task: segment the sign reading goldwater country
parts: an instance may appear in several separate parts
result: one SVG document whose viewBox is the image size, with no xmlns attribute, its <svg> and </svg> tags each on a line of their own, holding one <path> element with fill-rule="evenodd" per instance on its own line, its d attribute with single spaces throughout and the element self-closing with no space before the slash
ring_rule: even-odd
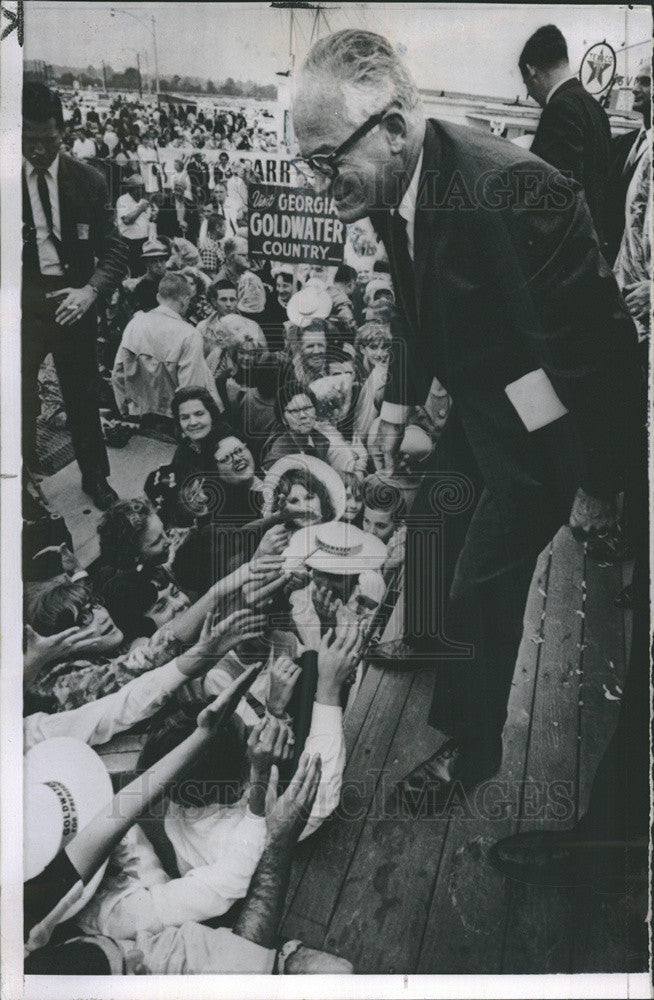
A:
<svg viewBox="0 0 654 1000">
<path fill-rule="evenodd" d="M 251 256 L 292 263 L 311 262 L 328 265 L 342 263 L 346 233 L 344 223 L 338 218 L 333 198 L 318 194 L 310 189 L 285 187 L 276 185 L 250 183 L 249 188 L 249 252 Z"/>
</svg>

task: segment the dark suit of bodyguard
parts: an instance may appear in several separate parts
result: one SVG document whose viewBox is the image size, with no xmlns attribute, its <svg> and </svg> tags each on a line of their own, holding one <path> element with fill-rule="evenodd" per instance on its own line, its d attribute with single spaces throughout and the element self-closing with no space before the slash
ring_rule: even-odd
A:
<svg viewBox="0 0 654 1000">
<path fill-rule="evenodd" d="M 76 456 L 82 475 L 82 486 L 98 506 L 106 508 L 116 495 L 105 480 L 110 471 L 98 413 L 98 373 L 96 353 L 97 299 L 109 296 L 127 273 L 127 250 L 115 224 L 104 177 L 97 171 L 60 151 L 62 119 L 59 98 L 40 83 L 25 83 L 23 98 L 24 120 L 22 322 L 23 459 L 28 468 L 37 468 L 36 443 L 36 420 L 40 409 L 37 382 L 39 367 L 47 353 L 53 354 Z"/>
<path fill-rule="evenodd" d="M 543 109 L 530 151 L 578 182 L 583 190 L 603 249 L 607 238 L 609 186 L 612 151 L 610 124 L 606 112 L 597 100 L 587 92 L 578 78 L 571 73 L 565 38 L 555 25 L 546 25 L 536 31 L 525 44 L 519 59 L 519 67 L 528 93 Z"/>
<path fill-rule="evenodd" d="M 451 470 L 468 469 L 483 485 L 460 550 L 446 553 L 443 575 L 425 563 L 415 596 L 430 606 L 439 600 L 438 585 L 451 583 L 446 632 L 449 641 L 472 644 L 472 657 L 447 669 L 440 665 L 431 719 L 454 738 L 424 766 L 415 785 L 436 779 L 444 792 L 455 779 L 471 785 L 496 770 L 501 759 L 501 738 L 527 594 L 537 555 L 567 519 L 586 538 L 613 525 L 615 492 L 621 483 L 637 424 L 633 387 L 638 381 L 635 331 L 604 259 L 581 188 L 542 161 L 504 141 L 421 116 L 413 83 L 386 40 L 370 33 L 345 31 L 319 42 L 310 53 L 299 80 L 295 126 L 303 154 L 316 172 L 329 173 L 339 215 L 348 223 L 368 213 L 387 247 L 400 308 L 394 322 L 394 345 L 380 430 L 380 443 L 390 463 L 403 433 L 401 424 L 406 405 L 423 403 L 434 375 L 454 399 L 444 454 Z M 528 402 L 513 406 L 505 387 L 522 386 Z M 528 431 L 521 417 L 541 419 L 542 427 Z M 415 190 L 413 211 L 405 205 L 411 187 Z"/>
</svg>

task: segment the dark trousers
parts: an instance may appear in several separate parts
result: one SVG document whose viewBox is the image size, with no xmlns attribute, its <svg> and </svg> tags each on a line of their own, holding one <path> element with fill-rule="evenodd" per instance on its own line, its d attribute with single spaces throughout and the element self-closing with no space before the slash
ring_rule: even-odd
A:
<svg viewBox="0 0 654 1000">
<path fill-rule="evenodd" d="M 506 463 L 506 478 L 514 485 L 499 499 L 482 485 L 469 439 L 474 438 L 476 429 L 469 420 L 465 434 L 458 425 L 454 408 L 453 426 L 434 468 L 445 486 L 448 470 L 464 470 L 476 496 L 470 505 L 450 503 L 434 515 L 434 488 L 427 476 L 412 512 L 430 510 L 433 527 L 410 525 L 407 547 L 407 639 L 434 666 L 435 686 L 429 717 L 430 724 L 466 745 L 477 758 L 495 760 L 501 749 L 501 738 L 519 645 L 522 637 L 524 609 L 538 556 L 567 518 L 576 488 L 574 439 L 554 423 L 530 440 L 531 452 L 525 452 L 523 465 Z M 633 454 L 629 463 L 633 478 L 627 481 L 628 490 L 635 490 L 639 533 L 647 530 L 646 495 L 646 449 L 636 433 L 629 442 Z M 412 536 L 431 533 L 441 535 L 430 556 L 422 539 L 422 559 L 414 557 Z M 429 629 L 415 612 L 415 604 L 435 609 Z M 512 507 L 506 498 L 514 495 L 520 498 Z"/>
<path fill-rule="evenodd" d="M 84 477 L 105 476 L 109 475 L 109 465 L 99 417 L 99 379 L 96 349 L 97 320 L 94 310 L 89 310 L 78 323 L 64 327 L 55 323 L 54 315 L 62 299 L 46 299 L 44 294 L 66 286 L 66 278 L 34 278 L 24 275 L 22 300 L 21 367 L 22 399 L 22 439 L 23 461 L 29 468 L 37 468 L 36 424 L 40 409 L 38 390 L 38 371 L 45 357 L 52 352 L 65 407 L 76 459 Z"/>
<path fill-rule="evenodd" d="M 128 249 L 128 265 L 131 277 L 140 277 L 145 273 L 146 267 L 142 255 L 143 247 L 146 241 L 145 238 L 135 239 L 129 239 L 125 238 L 124 241 Z"/>
<path fill-rule="evenodd" d="M 650 670 L 648 553 L 646 549 L 637 555 L 633 581 L 633 635 L 627 675 L 616 730 L 600 762 L 593 783 L 588 809 L 579 826 L 580 834 L 595 840 L 614 840 L 619 842 L 647 844 L 649 834 L 650 794 L 649 780 Z"/>
</svg>

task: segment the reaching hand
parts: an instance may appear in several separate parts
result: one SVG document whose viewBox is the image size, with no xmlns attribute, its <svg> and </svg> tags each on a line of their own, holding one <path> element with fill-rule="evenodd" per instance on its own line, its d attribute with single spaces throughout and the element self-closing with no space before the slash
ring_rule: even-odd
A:
<svg viewBox="0 0 654 1000">
<path fill-rule="evenodd" d="M 73 576 L 74 574 L 79 572 L 83 569 L 76 557 L 71 551 L 66 542 L 64 542 L 59 545 L 53 545 L 45 547 L 35 554 L 37 556 L 47 552 L 58 552 L 60 556 L 62 568 L 63 572 L 69 576 Z"/>
<path fill-rule="evenodd" d="M 45 637 L 38 634 L 27 623 L 24 627 L 24 683 L 29 683 L 43 667 L 52 662 L 65 660 L 87 648 L 96 637 L 94 628 L 82 628 L 75 626 L 51 636 Z"/>
<path fill-rule="evenodd" d="M 219 726 L 225 723 L 232 715 L 246 690 L 248 690 L 255 678 L 260 672 L 262 668 L 261 661 L 253 664 L 212 702 L 201 711 L 196 719 L 198 728 L 213 731 Z"/>
<path fill-rule="evenodd" d="M 250 607 L 261 607 L 272 602 L 274 593 L 285 584 L 287 577 L 282 571 L 282 559 L 276 556 L 269 556 L 250 563 L 249 577 L 242 589 L 243 598 Z"/>
<path fill-rule="evenodd" d="M 289 726 L 280 720 L 272 717 L 267 717 L 259 722 L 253 729 L 247 743 L 247 755 L 251 768 L 251 782 L 261 782 L 267 786 L 270 776 L 270 772 L 273 765 L 278 765 L 289 758 L 294 738 Z"/>
<path fill-rule="evenodd" d="M 383 567 L 385 571 L 397 569 L 404 564 L 406 553 L 406 547 L 407 529 L 404 524 L 394 532 L 389 541 L 387 546 L 388 554 Z"/>
<path fill-rule="evenodd" d="M 318 653 L 318 682 L 315 701 L 325 704 L 338 705 L 342 685 L 352 677 L 361 651 L 363 640 L 363 632 L 359 629 L 357 620 L 352 615 L 352 620 L 344 621 L 337 626 L 336 630 L 330 629 L 323 638 Z"/>
<path fill-rule="evenodd" d="M 193 648 L 192 664 L 190 668 L 185 669 L 187 658 L 178 657 L 178 666 L 184 673 L 195 674 L 198 670 L 198 662 L 209 658 L 215 661 L 222 658 L 225 654 L 242 642 L 261 636 L 266 623 L 264 616 L 258 616 L 245 609 L 234 613 L 222 621 L 212 611 L 207 615 L 198 641 Z"/>
<path fill-rule="evenodd" d="M 318 754 L 311 758 L 305 751 L 300 758 L 298 768 L 285 793 L 276 800 L 274 805 L 266 818 L 269 842 L 277 840 L 287 841 L 290 847 L 297 840 L 308 820 L 317 794 L 321 776 L 321 759 Z M 271 793 L 274 798 L 276 790 L 276 776 L 273 771 L 271 782 Z"/>
<path fill-rule="evenodd" d="M 342 606 L 341 600 L 335 596 L 330 588 L 323 584 L 317 584 L 313 586 L 312 599 L 315 610 L 323 620 L 334 621 L 338 611 Z"/>
<path fill-rule="evenodd" d="M 282 655 L 275 662 L 270 671 L 270 683 L 267 701 L 267 708 L 272 715 L 278 716 L 283 714 L 290 700 L 295 685 L 302 671 L 301 667 L 288 656 Z"/>
<path fill-rule="evenodd" d="M 291 533 L 283 524 L 277 524 L 266 531 L 254 555 L 255 560 L 260 556 L 278 555 L 282 554 L 288 545 Z"/>
</svg>

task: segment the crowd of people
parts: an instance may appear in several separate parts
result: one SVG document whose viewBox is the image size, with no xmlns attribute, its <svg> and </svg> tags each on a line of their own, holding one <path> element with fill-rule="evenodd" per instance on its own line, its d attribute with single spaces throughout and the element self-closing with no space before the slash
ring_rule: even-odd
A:
<svg viewBox="0 0 654 1000">
<path fill-rule="evenodd" d="M 158 150 L 182 148 L 187 151 L 200 149 L 276 151 L 278 140 L 274 115 L 269 108 L 221 107 L 215 101 L 204 109 L 193 102 L 185 102 L 181 99 L 168 103 L 138 99 L 131 95 L 118 95 L 104 106 L 97 102 L 84 100 L 76 93 L 63 96 L 64 123 L 63 146 L 74 155 L 84 159 L 108 156 L 124 157 L 128 160 L 136 157 L 145 140 L 154 142 Z"/>
<path fill-rule="evenodd" d="M 230 158 L 225 149 L 250 150 L 257 138 L 241 113 L 189 114 L 115 100 L 105 118 L 90 110 L 82 124 L 76 105 L 65 123 L 60 97 L 40 84 L 26 84 L 23 95 L 26 217 L 23 274 L 23 351 L 32 361 L 24 373 L 24 485 L 23 573 L 25 581 L 26 973 L 352 972 L 344 959 L 277 937 L 294 846 L 320 826 L 338 807 L 345 761 L 343 713 L 356 692 L 364 658 L 382 638 L 402 638 L 409 514 L 420 507 L 424 471 L 434 472 L 452 423 L 453 400 L 430 368 L 422 397 L 398 383 L 402 362 L 394 323 L 410 299 L 396 278 L 413 265 L 413 242 L 402 259 L 395 238 L 372 240 L 355 227 L 347 263 L 329 268 L 254 259 L 248 251 L 246 216 L 251 160 Z M 49 352 L 59 379 L 59 405 L 50 367 L 47 406 L 69 424 L 84 490 L 103 513 L 98 529 L 100 557 L 88 567 L 77 563 L 63 512 L 49 510 L 38 476 L 35 372 Z M 135 470 L 129 492 L 120 498 L 110 485 L 105 443 L 124 444 L 133 433 L 147 433 L 175 443 L 169 463 Z M 135 782 L 113 793 L 105 781 L 90 779 L 102 765 L 90 749 L 126 732 L 141 735 Z M 500 741 L 505 709 L 486 675 L 480 673 L 486 712 L 497 701 L 499 734 L 483 721 L 478 736 Z M 476 390 L 444 347 L 459 413 Z M 311 118 L 311 80 L 325 70 L 318 54 L 306 72 L 299 108 L 300 127 Z M 53 807 L 53 794 L 66 802 L 65 829 L 35 820 Z M 156 149 L 165 144 L 180 149 L 172 175 L 161 169 Z M 360 34 L 391 60 L 377 36 L 345 31 L 330 56 Z M 77 204 L 57 195 L 57 178 L 77 186 Z M 480 451 L 475 457 L 494 489 L 499 479 Z M 478 587 L 470 620 L 489 597 L 486 580 Z M 211 164 L 185 147 L 221 149 Z M 482 437 L 471 403 L 463 425 Z M 542 521 L 536 542 L 551 523 L 535 501 L 532 513 Z M 432 778 L 448 788 L 451 775 L 432 766 Z M 416 213 L 404 198 L 392 221 Z M 619 261 L 628 260 L 628 235 L 622 238 Z M 322 169 L 307 139 L 309 165 Z M 491 374 L 497 359 L 482 344 Z M 442 309 L 463 308 L 454 296 Z M 623 289 L 630 307 L 631 278 Z"/>
<path fill-rule="evenodd" d="M 404 519 L 415 490 L 415 474 L 434 448 L 446 419 L 449 399 L 439 390 L 412 414 L 399 475 L 386 477 L 374 444 L 392 342 L 390 324 L 394 295 L 384 248 L 357 231 L 348 264 L 330 268 L 251 260 L 243 221 L 247 200 L 247 165 L 215 175 L 213 185 L 180 158 L 170 191 L 147 197 L 142 163 L 122 171 L 122 190 L 110 205 L 122 257 L 98 312 L 98 378 L 93 379 L 106 444 L 123 444 L 141 430 L 176 443 L 167 465 L 136 470 L 131 495 L 119 498 L 104 478 L 104 489 L 89 493 L 104 513 L 98 529 L 101 557 L 88 568 L 77 564 L 64 517 L 53 518 L 40 487 L 36 456 L 27 463 L 24 509 L 26 767 L 40 743 L 64 736 L 96 746 L 127 730 L 144 733 L 139 772 L 152 767 L 194 733 L 206 705 L 239 682 L 256 663 L 254 682 L 202 754 L 182 782 L 167 791 L 164 821 L 141 817 L 111 854 L 97 890 L 74 917 L 77 939 L 45 943 L 48 918 L 33 923 L 26 968 L 64 972 L 88 952 L 90 966 L 137 950 L 149 972 L 239 971 L 249 962 L 248 971 L 349 971 L 349 963 L 295 943 L 275 946 L 275 935 L 234 941 L 270 848 L 270 825 L 281 827 L 276 855 L 281 872 L 295 840 L 313 832 L 337 807 L 345 759 L 342 716 L 360 672 L 362 651 L 383 632 L 393 612 L 401 581 L 406 531 Z M 42 416 L 71 428 L 71 408 L 58 356 L 40 369 Z M 25 119 L 58 123 L 57 95 L 27 87 Z M 73 147 L 73 158 L 97 169 L 97 156 Z M 33 895 L 40 916 L 44 882 L 40 872 Z M 276 779 L 287 789 L 271 813 Z M 208 925 L 228 919 L 231 930 Z M 202 787 L 199 800 L 185 789 Z"/>
</svg>

